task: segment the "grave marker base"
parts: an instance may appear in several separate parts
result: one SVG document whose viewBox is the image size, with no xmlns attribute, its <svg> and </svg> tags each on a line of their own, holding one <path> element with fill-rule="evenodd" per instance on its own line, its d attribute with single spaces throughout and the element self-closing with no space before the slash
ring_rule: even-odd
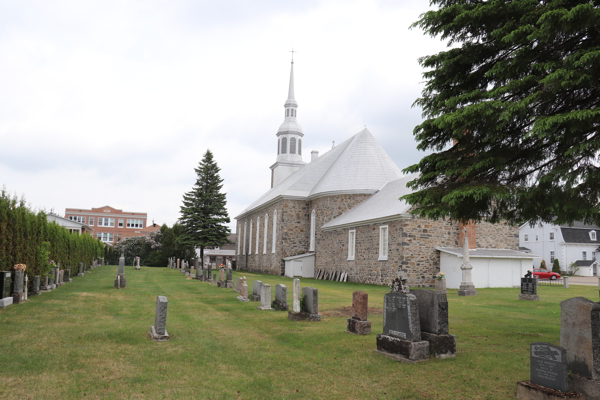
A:
<svg viewBox="0 0 600 400">
<path fill-rule="evenodd" d="M 264 307 L 262 306 L 256 307 L 257 309 L 262 310 L 274 310 L 270 305 L 268 306 L 264 306 Z"/>
<path fill-rule="evenodd" d="M 160 335 L 157 333 L 154 325 L 153 324 L 150 328 L 149 333 L 150 338 L 154 341 L 165 341 L 169 340 L 169 336 L 167 331 L 165 329 L 165 333 L 164 335 Z"/>
<path fill-rule="evenodd" d="M 425 341 L 411 341 L 388 335 L 378 334 L 376 337 L 376 341 L 377 351 L 385 355 L 391 356 L 399 361 L 415 362 L 420 361 L 424 361 L 429 359 L 429 342 Z"/>
<path fill-rule="evenodd" d="M 456 336 L 448 334 L 439 334 L 441 335 L 425 332 L 421 332 L 422 340 L 429 342 L 429 346 L 430 356 L 433 357 L 442 359 L 456 357 Z"/>
<path fill-rule="evenodd" d="M 565 399 L 582 400 L 586 398 L 583 395 L 572 391 L 566 393 L 534 384 L 528 381 L 517 382 L 516 399 L 529 400 L 560 400 Z"/>
<path fill-rule="evenodd" d="M 8 297 L 0 299 L 0 308 L 3 308 L 13 304 L 13 297 Z"/>
<path fill-rule="evenodd" d="M 287 302 L 285 303 L 282 302 L 277 300 L 274 300 L 272 304 L 272 308 L 279 311 L 288 311 L 289 309 Z"/>
<path fill-rule="evenodd" d="M 79 277 L 83 277 L 84 275 L 84 273 L 78 273 L 77 276 Z"/>
<path fill-rule="evenodd" d="M 304 312 L 298 312 L 288 311 L 288 320 L 297 321 L 306 320 L 314 322 L 320 322 L 321 320 L 321 315 L 319 314 L 312 314 Z"/>
<path fill-rule="evenodd" d="M 520 294 L 518 298 L 519 300 L 530 301 L 539 301 L 539 295 L 524 294 Z"/>
<path fill-rule="evenodd" d="M 472 285 L 460 285 L 460 287 L 458 293 L 459 296 L 472 296 L 476 295 L 476 290 L 474 286 Z"/>
<path fill-rule="evenodd" d="M 226 288 L 230 288 L 230 289 L 234 287 L 233 281 L 228 280 L 226 283 Z"/>
<path fill-rule="evenodd" d="M 260 301 L 260 295 L 253 295 L 255 294 L 251 295 L 251 301 Z"/>
<path fill-rule="evenodd" d="M 185 272 L 185 274 L 184 274 L 186 277 L 191 275 L 190 274 L 189 272 Z"/>
<path fill-rule="evenodd" d="M 50 284 L 50 290 L 52 290 L 56 289 L 56 284 L 52 284 L 51 286 Z"/>
<path fill-rule="evenodd" d="M 12 297 L 13 301 L 12 304 L 19 304 L 25 301 L 25 293 L 23 292 L 23 293 L 15 294 L 14 293 Z"/>
<path fill-rule="evenodd" d="M 115 288 L 119 289 L 126 288 L 127 286 L 127 281 L 125 278 L 124 274 L 118 274 L 117 277 L 117 279 L 115 279 L 114 286 Z"/>
<path fill-rule="evenodd" d="M 250 300 L 246 298 L 245 298 L 242 296 L 237 296 L 237 299 L 243 302 L 247 302 Z"/>
<path fill-rule="evenodd" d="M 352 318 L 348 318 L 347 332 L 350 333 L 360 335 L 368 335 L 372 333 L 371 325 L 371 321 L 363 321 Z"/>
<path fill-rule="evenodd" d="M 584 396 L 580 398 L 593 399 L 600 399 L 600 381 L 596 380 L 592 380 L 573 374 L 569 374 L 569 390 L 580 393 Z"/>
</svg>

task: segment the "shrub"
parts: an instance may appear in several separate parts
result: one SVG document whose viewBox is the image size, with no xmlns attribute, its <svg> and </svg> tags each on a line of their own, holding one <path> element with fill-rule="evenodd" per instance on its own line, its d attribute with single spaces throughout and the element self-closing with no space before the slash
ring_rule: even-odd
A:
<svg viewBox="0 0 600 400">
<path fill-rule="evenodd" d="M 558 259 L 554 259 L 553 263 L 552 272 L 558 273 L 562 272 L 560 270 L 560 265 Z"/>
<path fill-rule="evenodd" d="M 546 263 L 544 259 L 543 258 L 540 262 L 540 268 L 545 269 L 547 269 L 547 267 Z"/>
</svg>

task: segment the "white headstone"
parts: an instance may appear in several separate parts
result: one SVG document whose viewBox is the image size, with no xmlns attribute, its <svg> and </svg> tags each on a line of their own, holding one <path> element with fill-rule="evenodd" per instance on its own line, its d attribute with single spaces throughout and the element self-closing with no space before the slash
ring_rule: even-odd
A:
<svg viewBox="0 0 600 400">
<path fill-rule="evenodd" d="M 293 282 L 293 312 L 300 312 L 300 279 L 294 279 Z"/>
</svg>

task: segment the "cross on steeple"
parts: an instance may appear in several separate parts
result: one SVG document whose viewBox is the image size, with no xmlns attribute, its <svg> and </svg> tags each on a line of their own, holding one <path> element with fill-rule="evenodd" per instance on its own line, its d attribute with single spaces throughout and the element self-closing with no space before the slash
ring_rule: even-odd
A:
<svg viewBox="0 0 600 400">
<path fill-rule="evenodd" d="M 292 53 L 292 64 L 293 62 L 293 57 L 294 53 L 298 53 L 295 51 L 294 51 L 293 47 L 291 51 L 288 51 Z"/>
</svg>

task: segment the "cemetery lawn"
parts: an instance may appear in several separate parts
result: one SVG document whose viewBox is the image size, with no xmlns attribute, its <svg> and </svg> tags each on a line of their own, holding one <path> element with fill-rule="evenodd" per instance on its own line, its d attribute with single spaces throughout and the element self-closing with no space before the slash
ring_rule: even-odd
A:
<svg viewBox="0 0 600 400">
<path fill-rule="evenodd" d="M 389 291 L 388 287 L 301 279 L 301 286 L 313 286 L 319 288 L 322 323 L 288 321 L 286 312 L 256 310 L 257 302 L 239 302 L 234 291 L 187 278 L 174 269 L 142 267 L 141 272 L 126 266 L 127 289 L 113 289 L 116 266 L 102 266 L 52 291 L 0 310 L 0 398 L 5 399 L 409 399 L 513 399 L 517 381 L 529 380 L 529 344 L 540 340 L 559 345 L 560 301 L 577 296 L 598 300 L 598 288 L 589 286 L 539 287 L 540 302 L 517 301 L 519 289 L 478 289 L 475 297 L 458 297 L 455 290 L 449 290 L 450 332 L 457 336 L 457 358 L 412 364 L 399 363 L 375 352 L 375 335 L 383 330 L 383 295 Z M 352 294 L 356 289 L 368 292 L 370 311 L 373 335 L 357 336 L 345 332 Z M 168 342 L 152 342 L 148 337 L 149 326 L 154 324 L 156 295 L 168 296 Z M 250 289 L 255 278 L 272 285 L 273 299 L 277 282 L 288 285 L 288 301 L 291 307 L 292 280 L 282 277 L 246 273 Z M 234 271 L 234 279 L 241 274 Z"/>
</svg>

